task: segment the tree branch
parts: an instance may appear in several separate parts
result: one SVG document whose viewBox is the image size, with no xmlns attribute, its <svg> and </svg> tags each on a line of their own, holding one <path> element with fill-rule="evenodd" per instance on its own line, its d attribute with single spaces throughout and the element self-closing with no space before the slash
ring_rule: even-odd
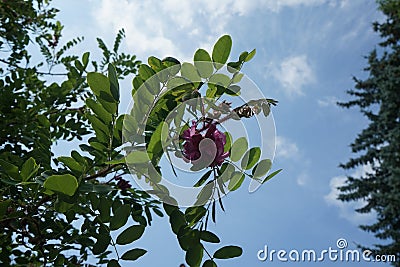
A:
<svg viewBox="0 0 400 267">
<path fill-rule="evenodd" d="M 96 179 L 96 178 L 105 176 L 109 172 L 116 167 L 121 165 L 121 163 L 117 164 L 115 164 L 109 165 L 105 168 L 101 170 L 96 173 L 85 178 L 85 180 L 89 180 Z"/>
</svg>

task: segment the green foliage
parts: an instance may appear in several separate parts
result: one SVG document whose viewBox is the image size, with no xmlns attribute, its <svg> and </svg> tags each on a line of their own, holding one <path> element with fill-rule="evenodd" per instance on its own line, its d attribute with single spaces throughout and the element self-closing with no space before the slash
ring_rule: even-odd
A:
<svg viewBox="0 0 400 267">
<path fill-rule="evenodd" d="M 47 178 L 43 184 L 43 187 L 48 190 L 65 194 L 65 195 L 72 196 L 75 194 L 77 187 L 78 189 L 78 184 L 77 179 L 73 176 L 69 174 L 65 174 L 63 175 L 54 175 L 47 177 Z"/>
<path fill-rule="evenodd" d="M 84 38 L 77 38 L 60 45 L 63 25 L 54 19 L 58 11 L 50 7 L 50 1 L 4 1 L 0 2 L 1 22 L 0 47 L 11 47 L 11 52 L 1 51 L 0 110 L 0 227 L 5 230 L 0 235 L 0 265 L 80 266 L 94 262 L 98 265 L 120 266 L 120 261 L 135 261 L 148 252 L 142 248 L 133 248 L 122 254 L 118 253 L 120 246 L 129 246 L 142 237 L 147 227 L 151 225 L 154 215 L 163 216 L 159 201 L 152 198 L 151 194 L 162 200 L 164 209 L 169 218 L 171 229 L 185 253 L 186 262 L 191 266 L 216 266 L 215 259 L 226 259 L 241 256 L 242 250 L 235 246 L 223 246 L 213 254 L 208 251 L 204 244 L 222 242 L 218 236 L 206 229 L 210 218 L 216 223 L 217 205 L 225 211 L 221 198 L 229 191 L 237 190 L 247 176 L 261 183 L 271 167 L 267 159 L 261 159 L 261 149 L 255 147 L 248 150 L 248 142 L 244 137 L 234 141 L 228 132 L 224 152 L 231 152 L 231 159 L 226 159 L 221 166 L 198 165 L 191 168 L 208 169 L 194 186 L 201 188 L 195 204 L 183 209 L 169 194 L 169 190 L 161 184 L 162 175 L 159 163 L 162 157 L 177 151 L 182 144 L 181 133 L 189 127 L 182 115 L 189 110 L 176 110 L 177 117 L 170 121 L 165 121 L 170 112 L 189 99 L 202 105 L 189 109 L 199 123 L 219 119 L 211 114 L 220 114 L 221 120 L 248 118 L 258 115 L 262 109 L 264 116 L 268 116 L 270 105 L 275 105 L 276 101 L 269 99 L 253 100 L 233 110 L 210 101 L 198 101 L 201 95 L 217 100 L 224 96 L 239 96 L 241 88 L 238 84 L 243 76 L 238 70 L 255 55 L 255 50 L 242 52 L 237 62 L 229 62 L 227 71 L 223 68 L 230 56 L 232 41 L 230 36 L 224 35 L 215 43 L 212 54 L 200 48 L 194 53 L 194 63 L 182 62 L 172 57 L 160 59 L 153 56 L 148 58 L 148 64 L 141 64 L 134 56 L 120 53 L 119 48 L 125 35 L 123 30 L 119 31 L 111 51 L 101 39 L 96 39 L 104 57 L 99 62 L 90 58 L 89 51 L 80 56 L 68 54 L 69 49 L 81 42 Z M 129 114 L 119 114 L 120 93 L 119 80 L 130 74 L 134 74 L 132 96 L 135 104 Z M 77 140 L 81 141 L 79 147 L 68 155 L 56 157 L 52 152 L 52 146 L 61 141 Z M 146 192 L 133 188 L 125 178 L 132 170 L 139 178 L 143 178 L 153 189 Z M 30 40 L 39 46 L 42 61 L 32 63 L 28 46 Z M 242 160 L 239 167 L 234 163 Z M 276 172 L 264 179 L 271 178 Z"/>
<path fill-rule="evenodd" d="M 136 260 L 142 256 L 147 253 L 147 251 L 143 249 L 141 249 L 135 248 L 137 249 L 132 249 L 124 253 L 121 258 L 123 260 L 131 261 L 135 261 Z"/>
<path fill-rule="evenodd" d="M 189 266 L 201 266 L 204 254 L 212 258 L 203 262 L 203 266 L 215 266 L 214 259 L 226 259 L 240 256 L 242 252 L 239 247 L 231 246 L 223 247 L 211 257 L 204 244 L 221 242 L 217 235 L 208 231 L 207 227 L 209 219 L 216 223 L 217 203 L 223 211 L 224 208 L 221 197 L 232 191 L 239 189 L 247 176 L 262 183 L 276 175 L 279 170 L 262 179 L 271 168 L 271 160 L 261 158 L 261 151 L 259 147 L 248 148 L 248 142 L 245 136 L 233 141 L 230 134 L 226 132 L 227 142 L 224 147 L 224 152 L 230 152 L 230 158 L 220 167 L 201 163 L 192 165 L 191 170 L 202 170 L 210 167 L 211 169 L 204 172 L 194 186 L 201 188 L 194 205 L 185 209 L 179 208 L 179 200 L 175 200 L 170 194 L 168 189 L 162 183 L 162 174 L 158 164 L 163 156 L 169 157 L 169 153 L 179 153 L 182 145 L 181 135 L 190 122 L 183 119 L 183 114 L 189 112 L 198 123 L 206 121 L 205 114 L 212 120 L 219 122 L 230 119 L 250 118 L 263 112 L 263 116 L 268 116 L 270 105 L 276 105 L 276 101 L 271 99 L 252 100 L 234 110 L 218 106 L 211 100 L 220 98 L 226 95 L 239 96 L 241 87 L 234 84 L 240 82 L 243 75 L 238 72 L 245 62 L 250 61 L 255 54 L 255 50 L 242 53 L 234 70 L 228 63 L 227 73 L 223 67 L 229 57 L 232 44 L 231 37 L 226 35 L 217 40 L 211 55 L 204 49 L 198 49 L 194 55 L 194 62 L 180 62 L 173 58 L 159 59 L 153 56 L 148 58 L 148 64 L 140 65 L 138 74 L 133 79 L 133 97 L 134 103 L 131 111 L 125 116 L 123 134 L 129 152 L 125 159 L 129 168 L 139 179 L 143 179 L 152 189 L 147 191 L 165 202 L 164 209 L 169 218 L 172 232 L 176 235 L 181 248 L 186 252 L 185 260 Z M 220 112 L 220 117 L 214 118 L 210 114 Z M 175 117 L 170 120 L 165 119 L 172 113 Z M 207 97 L 203 102 L 200 98 L 203 94 Z M 192 100 L 193 105 L 184 106 Z M 234 163 L 240 161 L 239 167 Z M 177 174 L 171 164 L 172 171 Z"/>
<path fill-rule="evenodd" d="M 354 78 L 355 88 L 347 92 L 355 98 L 339 105 L 348 108 L 356 106 L 369 119 L 369 124 L 357 137 L 351 145 L 352 150 L 356 155 L 346 163 L 340 166 L 346 170 L 369 165 L 373 171 L 363 174 L 359 177 L 348 177 L 346 185 L 340 187 L 341 193 L 338 198 L 343 201 L 357 201 L 361 200 L 366 204 L 355 211 L 362 213 L 369 213 L 375 211 L 377 215 L 375 222 L 370 225 L 360 225 L 361 229 L 372 233 L 378 238 L 384 240 L 383 244 L 378 244 L 369 249 L 376 254 L 385 255 L 395 255 L 400 259 L 400 198 L 399 194 L 400 182 L 400 93 L 399 67 L 400 63 L 399 29 L 400 25 L 400 6 L 399 1 L 389 0 L 378 0 L 379 7 L 386 17 L 385 21 L 373 23 L 374 30 L 380 34 L 383 40 L 380 44 L 380 48 L 372 51 L 368 57 L 368 66 L 365 70 L 370 74 L 365 80 Z M 393 262 L 393 266 L 400 266 L 398 262 Z"/>
<path fill-rule="evenodd" d="M 107 263 L 108 248 L 113 244 L 111 235 L 110 218 L 116 214 L 124 219 L 127 213 L 117 211 L 117 207 L 129 207 L 128 216 L 140 224 L 140 229 L 151 223 L 149 209 L 156 209 L 157 201 L 152 200 L 148 194 L 129 188 L 119 191 L 118 182 L 111 177 L 119 178 L 127 172 L 121 164 L 106 164 L 105 162 L 118 160 L 121 156 L 116 150 L 122 143 L 122 119 L 118 116 L 116 107 L 119 101 L 118 79 L 136 72 L 139 62 L 135 60 L 135 56 L 120 54 L 118 48 L 123 38 L 123 30 L 118 33 L 113 52 L 108 50 L 99 38 L 100 47 L 107 56 L 102 59 L 103 65 L 91 60 L 94 71 L 108 71 L 108 77 L 102 76 L 109 88 L 93 86 L 97 91 L 88 90 L 86 79 L 90 66 L 90 53 L 84 53 L 81 57 L 67 54 L 68 50 L 83 40 L 78 38 L 61 45 L 62 24 L 54 20 L 58 11 L 50 6 L 49 1 L 4 1 L 0 3 L 1 22 L 0 29 L 1 62 L 0 133 L 0 225 L 3 231 L 0 235 L 0 265 L 36 265 L 75 266 L 87 263 L 96 254 L 99 262 Z M 54 157 L 51 148 L 58 141 L 80 139 L 91 133 L 95 133 L 89 139 L 89 145 L 82 144 L 81 148 L 89 154 L 73 150 L 70 156 Z M 38 45 L 43 57 L 43 62 L 32 62 L 28 47 L 29 40 Z M 122 243 L 134 242 L 140 230 L 134 238 L 122 239 Z M 109 177 L 107 182 L 100 182 L 98 178 Z M 119 228 L 122 222 L 112 224 L 113 228 Z M 110 261 L 110 266 L 118 266 L 117 261 Z M 135 255 L 129 255 L 125 258 L 133 259 Z"/>
<path fill-rule="evenodd" d="M 226 246 L 219 249 L 214 253 L 213 257 L 217 259 L 228 259 L 237 257 L 241 256 L 242 252 L 242 248 L 241 248 L 237 246 Z"/>
</svg>

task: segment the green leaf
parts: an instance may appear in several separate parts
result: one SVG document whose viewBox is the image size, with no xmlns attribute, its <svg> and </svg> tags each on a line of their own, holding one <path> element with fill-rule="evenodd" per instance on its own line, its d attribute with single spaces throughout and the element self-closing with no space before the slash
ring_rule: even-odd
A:
<svg viewBox="0 0 400 267">
<path fill-rule="evenodd" d="M 244 181 L 245 175 L 240 172 L 236 171 L 232 174 L 232 175 L 229 181 L 228 188 L 230 191 L 234 191 L 238 189 Z"/>
<path fill-rule="evenodd" d="M 183 250 L 187 251 L 190 248 L 199 244 L 200 240 L 200 234 L 198 230 L 196 229 L 192 229 L 188 227 L 181 227 L 177 235 L 178 240 L 179 244 Z"/>
<path fill-rule="evenodd" d="M 232 85 L 228 87 L 226 92 L 228 95 L 232 95 L 237 96 L 235 95 L 240 95 L 240 93 L 241 87 L 237 85 Z"/>
<path fill-rule="evenodd" d="M 242 73 L 236 72 L 233 77 L 232 79 L 232 83 L 233 83 L 235 84 L 240 82 L 244 76 L 244 74 Z"/>
<path fill-rule="evenodd" d="M 202 267 L 217 267 L 216 263 L 214 261 L 210 260 L 206 260 L 203 264 Z"/>
<path fill-rule="evenodd" d="M 213 75 L 212 75 L 209 80 L 209 84 L 220 85 L 224 87 L 226 87 L 228 86 L 230 82 L 230 78 L 226 75 L 221 73 L 217 73 Z"/>
<path fill-rule="evenodd" d="M 135 248 L 136 249 L 132 249 L 124 253 L 121 258 L 123 260 L 135 261 L 136 260 L 147 253 L 147 251 L 143 249 Z"/>
<path fill-rule="evenodd" d="M 262 106 L 263 113 L 265 117 L 269 117 L 268 116 L 270 113 L 270 105 L 266 103 L 262 103 L 261 107 Z"/>
<path fill-rule="evenodd" d="M 238 62 L 230 62 L 227 64 L 227 68 L 228 72 L 233 73 L 238 73 L 238 70 L 239 72 L 242 66 L 242 62 L 240 61 L 236 61 Z"/>
<path fill-rule="evenodd" d="M 246 138 L 244 137 L 239 137 L 232 145 L 231 151 L 230 154 L 230 159 L 235 162 L 240 160 L 244 153 L 247 151 L 248 147 L 248 143 Z"/>
<path fill-rule="evenodd" d="M 106 110 L 105 110 L 103 106 L 92 99 L 91 98 L 87 98 L 86 101 L 86 105 L 96 114 L 98 118 L 104 122 L 106 124 L 110 124 L 112 120 L 112 115 Z"/>
<path fill-rule="evenodd" d="M 89 72 L 87 76 L 87 80 L 90 87 L 93 92 L 94 93 L 101 104 L 109 113 L 114 114 L 117 112 L 117 105 L 118 105 L 113 96 L 110 90 L 110 81 L 108 77 L 100 73 L 93 72 Z"/>
<path fill-rule="evenodd" d="M 82 56 L 82 62 L 84 66 L 84 68 L 86 68 L 89 62 L 89 60 L 90 52 L 85 52 Z"/>
<path fill-rule="evenodd" d="M 83 72 L 85 68 L 79 60 L 75 60 L 74 63 L 75 66 L 78 71 L 79 69 L 80 74 L 81 73 Z"/>
<path fill-rule="evenodd" d="M 200 234 L 200 239 L 206 242 L 215 243 L 219 243 L 220 241 L 220 240 L 214 233 L 207 231 L 201 231 Z"/>
<path fill-rule="evenodd" d="M 179 209 L 175 209 L 170 215 L 170 222 L 172 230 L 177 235 L 181 227 L 186 225 L 186 220 L 184 215 Z"/>
<path fill-rule="evenodd" d="M 58 198 L 54 204 L 54 209 L 59 212 L 64 213 L 71 209 L 74 205 L 75 204 L 68 203 L 59 199 Z"/>
<path fill-rule="evenodd" d="M 109 64 L 108 67 L 108 76 L 110 84 L 110 90 L 113 97 L 116 102 L 119 102 L 120 96 L 120 90 L 119 86 L 118 79 L 115 67 L 111 64 Z"/>
<path fill-rule="evenodd" d="M 195 66 L 190 63 L 185 62 L 182 64 L 181 71 L 182 76 L 186 78 L 195 83 L 196 82 L 201 82 L 201 78 Z"/>
<path fill-rule="evenodd" d="M 201 190 L 197 197 L 197 199 L 195 203 L 195 205 L 203 205 L 207 203 L 210 200 L 213 193 L 213 186 L 210 182 L 210 184 L 206 184 Z"/>
<path fill-rule="evenodd" d="M 143 234 L 145 230 L 145 227 L 142 225 L 133 225 L 124 230 L 121 234 L 119 234 L 116 240 L 116 243 L 120 245 L 124 245 L 129 244 L 139 239 Z"/>
<path fill-rule="evenodd" d="M 5 172 L 12 178 L 15 180 L 20 181 L 21 179 L 19 172 L 19 171 L 18 167 L 4 160 L 0 159 L 0 165 Z"/>
<path fill-rule="evenodd" d="M 252 168 L 258 161 L 260 159 L 261 153 L 261 149 L 258 147 L 253 147 L 245 153 L 241 162 L 241 167 L 246 170 L 248 170 Z"/>
<path fill-rule="evenodd" d="M 37 165 L 35 159 L 31 157 L 22 165 L 20 174 L 23 182 L 27 182 L 29 180 L 34 176 L 35 176 L 40 166 Z"/>
<path fill-rule="evenodd" d="M 124 204 L 117 209 L 114 214 L 111 218 L 110 221 L 110 230 L 116 230 L 120 228 L 126 224 L 130 214 L 131 210 L 131 209 L 130 205 L 126 204 Z"/>
<path fill-rule="evenodd" d="M 94 255 L 98 255 L 106 251 L 111 241 L 111 238 L 107 232 L 102 232 L 104 233 L 100 233 L 95 244 L 94 245 L 92 251 Z"/>
<path fill-rule="evenodd" d="M 8 199 L 4 201 L 0 201 L 0 219 L 2 219 L 7 213 L 8 208 L 11 204 L 12 203 L 11 199 Z"/>
<path fill-rule="evenodd" d="M 154 71 L 158 72 L 164 69 L 165 68 L 162 64 L 162 61 L 156 57 L 152 56 L 151 55 L 148 59 L 148 63 Z"/>
<path fill-rule="evenodd" d="M 69 174 L 66 174 L 62 175 L 53 175 L 48 177 L 45 181 L 43 185 L 46 189 L 56 192 L 59 192 L 69 196 L 73 196 L 75 192 L 78 187 L 78 183 L 77 179 L 73 176 Z"/>
<path fill-rule="evenodd" d="M 177 206 L 168 204 L 164 202 L 163 205 L 163 207 L 165 211 L 168 216 L 172 216 L 171 215 L 174 211 L 180 209 Z"/>
<path fill-rule="evenodd" d="M 111 260 L 107 263 L 107 267 L 121 267 L 121 266 L 117 260 L 113 259 Z"/>
<path fill-rule="evenodd" d="M 232 40 L 230 36 L 228 35 L 224 35 L 216 42 L 213 48 L 212 57 L 213 61 L 220 64 L 215 64 L 216 69 L 219 69 L 226 63 L 231 51 L 232 44 Z"/>
<path fill-rule="evenodd" d="M 248 54 L 244 60 L 246 62 L 250 61 L 255 55 L 256 53 L 256 49 L 254 49 L 249 53 Z"/>
<path fill-rule="evenodd" d="M 150 159 L 148 153 L 145 151 L 134 151 L 130 153 L 126 156 L 126 163 L 129 164 L 139 164 L 148 162 Z"/>
<path fill-rule="evenodd" d="M 109 222 L 110 218 L 111 202 L 110 200 L 104 197 L 101 197 L 100 199 L 99 210 L 100 214 L 99 217 L 102 222 Z"/>
<path fill-rule="evenodd" d="M 258 178 L 264 176 L 270 169 L 272 165 L 272 163 L 270 159 L 263 159 L 265 160 L 261 160 L 254 168 L 253 167 L 252 174 L 254 178 Z"/>
<path fill-rule="evenodd" d="M 133 90 L 132 91 L 132 96 L 136 93 L 139 88 L 143 85 L 143 80 L 139 77 L 141 76 L 136 76 L 132 81 Z"/>
<path fill-rule="evenodd" d="M 139 74 L 142 79 L 143 80 L 145 81 L 149 79 L 154 75 L 155 75 L 155 71 L 152 68 L 145 64 L 141 64 L 139 68 Z"/>
<path fill-rule="evenodd" d="M 166 139 L 164 135 L 168 133 L 164 130 L 163 132 L 163 128 L 164 126 L 167 130 L 168 129 L 168 125 L 164 122 L 161 122 L 153 133 L 148 144 L 148 146 L 147 151 L 154 155 L 157 154 L 158 154 L 163 151 L 163 141 Z"/>
<path fill-rule="evenodd" d="M 175 58 L 171 57 L 167 57 L 162 60 L 163 67 L 164 65 L 167 69 L 168 67 L 168 72 L 170 76 L 174 76 L 180 71 L 181 67 L 180 61 Z"/>
<path fill-rule="evenodd" d="M 194 186 L 194 187 L 198 187 L 204 184 L 210 176 L 212 172 L 212 170 L 207 171 L 199 180 L 198 180 Z"/>
<path fill-rule="evenodd" d="M 88 73 L 87 78 L 88 84 L 90 88 L 97 97 L 100 97 L 101 93 L 108 95 L 112 97 L 112 95 L 110 89 L 110 81 L 108 77 L 100 73 L 95 72 L 92 72 Z"/>
<path fill-rule="evenodd" d="M 207 51 L 203 49 L 199 49 L 195 52 L 194 57 L 194 64 L 199 73 L 199 75 L 203 78 L 208 78 L 212 75 L 213 71 L 213 67 L 211 62 L 211 58 Z"/>
<path fill-rule="evenodd" d="M 239 62 L 241 62 L 245 61 L 245 59 L 248 55 L 249 54 L 246 50 L 245 52 L 242 52 L 239 57 Z"/>
<path fill-rule="evenodd" d="M 232 135 L 228 132 L 223 133 L 225 134 L 226 138 L 226 142 L 224 146 L 224 152 L 226 152 L 230 150 L 231 149 L 232 141 Z"/>
<path fill-rule="evenodd" d="M 106 135 L 106 137 L 108 137 L 110 133 L 110 132 L 107 126 L 95 116 L 91 114 L 86 114 L 87 119 L 88 119 L 96 133 L 97 135 L 99 130 L 100 131 Z"/>
<path fill-rule="evenodd" d="M 72 171 L 75 171 L 79 173 L 83 172 L 84 168 L 84 167 L 79 164 L 74 158 L 70 157 L 61 156 L 63 157 L 58 157 L 57 160 L 61 162 L 66 166 Z"/>
<path fill-rule="evenodd" d="M 241 247 L 235 246 L 226 246 L 219 249 L 214 253 L 213 258 L 222 259 L 228 259 L 237 257 L 241 256 L 243 251 Z"/>
<path fill-rule="evenodd" d="M 207 211 L 203 206 L 197 206 L 193 207 L 190 207 L 186 209 L 185 214 L 186 220 L 189 224 L 189 226 L 195 225 L 196 223 L 204 217 Z"/>
<path fill-rule="evenodd" d="M 203 256 L 203 247 L 200 245 L 195 245 L 197 246 L 190 247 L 188 251 L 186 253 L 185 259 L 187 263 L 190 267 L 196 267 L 200 266 Z"/>
<path fill-rule="evenodd" d="M 153 94 L 155 95 L 159 93 L 160 89 L 160 82 L 157 77 L 158 76 L 155 76 L 156 73 L 152 68 L 145 64 L 141 64 L 139 68 L 139 73 L 140 77 L 146 82 L 144 84 L 149 91 Z"/>
<path fill-rule="evenodd" d="M 280 169 L 276 171 L 267 176 L 262 182 L 262 184 L 263 184 L 272 178 L 280 172 L 283 170 L 281 169 Z"/>
</svg>

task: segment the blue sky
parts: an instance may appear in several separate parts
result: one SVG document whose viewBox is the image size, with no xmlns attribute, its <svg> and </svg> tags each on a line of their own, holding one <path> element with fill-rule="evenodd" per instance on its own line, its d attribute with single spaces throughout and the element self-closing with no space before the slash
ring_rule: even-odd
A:
<svg viewBox="0 0 400 267">
<path fill-rule="evenodd" d="M 97 57 L 95 37 L 101 37 L 111 46 L 118 29 L 124 28 L 127 34 L 123 47 L 125 52 L 136 54 L 144 62 L 151 54 L 158 57 L 173 56 L 183 60 L 191 60 L 193 53 L 200 47 L 209 50 L 221 34 L 230 34 L 233 39 L 233 60 L 244 50 L 257 49 L 256 57 L 243 69 L 244 73 L 255 82 L 266 96 L 279 100 L 279 105 L 273 109 L 277 134 L 276 140 L 277 148 L 273 169 L 283 168 L 285 170 L 254 193 L 249 194 L 244 186 L 224 199 L 226 212 L 218 214 L 217 223 L 211 227 L 221 238 L 223 244 L 236 244 L 243 247 L 244 253 L 240 259 L 220 261 L 218 266 L 280 266 L 287 263 L 258 261 L 256 253 L 266 245 L 271 249 L 310 249 L 321 250 L 336 246 L 336 240 L 343 237 L 347 240 L 350 249 L 354 249 L 356 243 L 369 244 L 377 242 L 372 236 L 358 229 L 357 224 L 372 222 L 373 216 L 361 216 L 352 210 L 361 203 L 346 204 L 335 200 L 336 194 L 335 187 L 343 183 L 346 174 L 360 174 L 368 170 L 368 166 L 352 171 L 346 172 L 338 168 L 338 164 L 347 160 L 351 156 L 349 145 L 359 131 L 368 124 L 356 109 L 345 110 L 336 106 L 335 102 L 348 100 L 345 90 L 353 88 L 352 76 L 365 77 L 366 55 L 379 43 L 379 36 L 371 30 L 371 22 L 382 19 L 373 0 L 264 0 L 180 1 L 176 0 L 156 1 L 119 0 L 77 1 L 54 0 L 54 4 L 61 9 L 59 18 L 65 25 L 64 40 L 83 35 L 86 40 L 73 51 L 79 53 L 90 51 Z M 148 253 L 137 262 L 123 266 L 176 266 L 184 261 L 184 255 L 170 229 L 167 218 L 155 220 L 154 225 L 146 230 L 144 237 L 134 245 L 147 249 Z M 365 263 L 337 263 L 326 261 L 323 266 L 364 266 Z M 123 81 L 122 87 L 128 97 L 131 88 L 130 81 Z M 292 263 L 292 265 L 307 266 L 311 263 Z M 67 151 L 67 147 L 57 147 L 60 152 Z M 128 102 L 125 97 L 121 105 L 127 107 Z M 211 250 L 219 247 L 210 246 Z"/>
</svg>

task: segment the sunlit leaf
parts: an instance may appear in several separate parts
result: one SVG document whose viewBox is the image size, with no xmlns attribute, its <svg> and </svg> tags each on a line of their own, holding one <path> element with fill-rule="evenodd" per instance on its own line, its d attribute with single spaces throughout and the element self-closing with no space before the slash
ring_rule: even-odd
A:
<svg viewBox="0 0 400 267">
<path fill-rule="evenodd" d="M 256 53 L 256 49 L 254 49 L 249 53 L 248 54 L 244 60 L 246 62 L 250 61 L 255 55 Z"/>
<path fill-rule="evenodd" d="M 73 176 L 69 174 L 66 174 L 62 175 L 53 175 L 48 177 L 45 181 L 43 185 L 46 189 L 56 192 L 58 192 L 62 193 L 66 195 L 72 196 L 76 193 L 75 192 L 78 187 L 78 183 L 77 179 Z"/>
<path fill-rule="evenodd" d="M 87 98 L 89 99 L 86 99 L 86 104 L 103 122 L 107 124 L 111 123 L 112 119 L 112 115 L 106 110 L 105 110 L 103 106 L 92 99 L 91 98 Z"/>
<path fill-rule="evenodd" d="M 270 169 L 272 165 L 272 163 L 270 159 L 263 159 L 265 160 L 261 160 L 254 168 L 253 167 L 252 174 L 254 178 L 258 178 L 264 176 Z"/>
<path fill-rule="evenodd" d="M 228 35 L 224 35 L 216 42 L 213 48 L 212 57 L 213 61 L 220 64 L 214 64 L 217 69 L 221 68 L 223 64 L 225 64 L 230 54 L 232 45 L 232 40 L 230 36 Z"/>
<path fill-rule="evenodd" d="M 182 76 L 192 81 L 193 82 L 201 82 L 201 78 L 195 66 L 190 63 L 184 62 L 182 65 L 181 72 Z"/>
<path fill-rule="evenodd" d="M 266 177 L 262 182 L 262 184 L 263 184 L 272 178 L 280 172 L 282 171 L 282 169 L 278 169 L 280 170 L 275 171 Z"/>
<path fill-rule="evenodd" d="M 199 73 L 199 75 L 203 78 L 208 78 L 212 75 L 213 71 L 213 67 L 211 62 L 211 58 L 209 54 L 206 50 L 202 49 L 199 49 L 195 52 L 194 57 L 194 64 Z"/>
<path fill-rule="evenodd" d="M 110 90 L 113 97 L 116 102 L 119 102 L 120 94 L 120 90 L 118 81 L 118 77 L 116 71 L 116 70 L 113 64 L 109 64 L 108 67 L 108 76 L 110 83 Z"/>
<path fill-rule="evenodd" d="M 248 143 L 246 138 L 244 137 L 240 137 L 233 143 L 231 148 L 230 159 L 235 162 L 240 160 L 245 152 L 247 151 L 248 147 Z"/>
<path fill-rule="evenodd" d="M 237 171 L 233 173 L 229 181 L 228 188 L 230 191 L 234 191 L 238 189 L 244 181 L 245 175 L 238 171 Z"/>
<path fill-rule="evenodd" d="M 73 158 L 71 157 L 67 157 L 64 156 L 56 158 L 71 170 L 71 171 L 82 172 L 84 168 Z"/>
<path fill-rule="evenodd" d="M 258 161 L 260 159 L 261 153 L 261 149 L 258 147 L 253 147 L 245 153 L 241 162 L 241 167 L 246 170 L 248 170 L 252 168 Z"/>
<path fill-rule="evenodd" d="M 26 182 L 32 178 L 37 172 L 40 166 L 37 165 L 35 159 L 31 157 L 22 165 L 21 169 L 20 174 L 23 182 Z"/>
<path fill-rule="evenodd" d="M 188 225 L 191 226 L 195 224 L 204 217 L 207 211 L 203 206 L 197 206 L 193 207 L 190 207 L 186 209 L 185 214 L 186 221 L 190 224 Z"/>
<path fill-rule="evenodd" d="M 148 153 L 145 151 L 134 151 L 130 153 L 126 156 L 126 163 L 129 164 L 134 164 L 145 163 L 149 161 L 150 159 Z"/>
</svg>

